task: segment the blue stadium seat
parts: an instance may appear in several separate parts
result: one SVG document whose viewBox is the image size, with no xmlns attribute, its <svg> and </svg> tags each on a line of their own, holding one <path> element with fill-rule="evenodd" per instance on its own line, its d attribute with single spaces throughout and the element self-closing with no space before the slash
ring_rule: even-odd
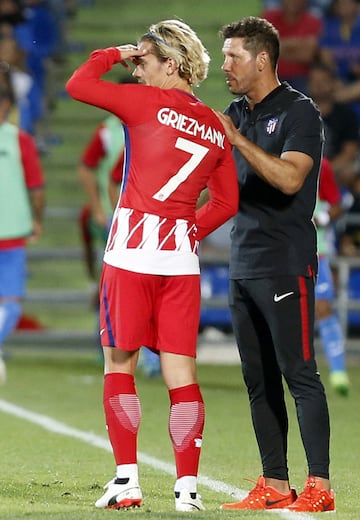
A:
<svg viewBox="0 0 360 520">
<path fill-rule="evenodd" d="M 228 303 L 229 271 L 228 266 L 218 265 L 203 266 L 201 270 L 201 285 L 202 303 L 200 323 L 200 330 L 209 326 L 218 328 L 226 332 L 231 332 L 231 318 Z"/>
</svg>

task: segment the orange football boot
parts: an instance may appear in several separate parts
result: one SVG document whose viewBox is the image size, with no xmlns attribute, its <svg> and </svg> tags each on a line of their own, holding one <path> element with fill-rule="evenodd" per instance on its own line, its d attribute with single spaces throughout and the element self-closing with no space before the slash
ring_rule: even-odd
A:
<svg viewBox="0 0 360 520">
<path fill-rule="evenodd" d="M 304 489 L 295 502 L 287 507 L 288 510 L 299 512 L 320 512 L 335 511 L 335 506 L 334 491 L 332 490 L 328 491 L 324 489 L 321 480 L 314 477 L 309 477 L 306 482 Z"/>
<path fill-rule="evenodd" d="M 227 510 L 253 510 L 257 509 L 261 510 L 266 509 L 271 509 L 288 508 L 290 504 L 294 503 L 297 497 L 295 490 L 291 488 L 290 493 L 285 495 L 279 492 L 273 487 L 265 485 L 265 478 L 260 475 L 254 489 L 250 491 L 248 495 L 244 499 L 239 502 L 222 504 L 220 509 Z"/>
</svg>

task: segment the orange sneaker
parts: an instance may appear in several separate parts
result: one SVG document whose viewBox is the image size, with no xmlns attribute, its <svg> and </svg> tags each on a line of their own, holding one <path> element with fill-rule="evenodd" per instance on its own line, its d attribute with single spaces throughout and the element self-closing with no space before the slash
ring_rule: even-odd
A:
<svg viewBox="0 0 360 520">
<path fill-rule="evenodd" d="M 254 489 L 250 491 L 246 498 L 239 502 L 222 504 L 220 509 L 227 510 L 234 510 L 245 509 L 249 510 L 262 509 L 270 509 L 287 508 L 290 504 L 294 503 L 297 497 L 295 490 L 291 489 L 290 493 L 285 495 L 280 493 L 275 488 L 265 485 L 265 478 L 260 475 Z"/>
<path fill-rule="evenodd" d="M 309 477 L 306 482 L 304 489 L 295 502 L 287 507 L 288 510 L 299 512 L 320 512 L 335 511 L 334 491 L 332 490 L 328 491 L 324 489 L 321 480 L 317 479 L 314 477 Z"/>
</svg>

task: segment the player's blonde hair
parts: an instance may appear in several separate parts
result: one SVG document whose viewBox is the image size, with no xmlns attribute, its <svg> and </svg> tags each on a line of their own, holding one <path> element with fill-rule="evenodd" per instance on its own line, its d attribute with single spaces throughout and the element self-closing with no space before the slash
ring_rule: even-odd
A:
<svg viewBox="0 0 360 520">
<path fill-rule="evenodd" d="M 140 38 L 140 41 L 148 41 L 152 43 L 152 52 L 156 55 L 159 60 L 164 61 L 169 58 L 173 58 L 178 67 L 178 72 L 180 77 L 186 79 L 191 86 L 198 86 L 207 76 L 210 59 L 208 52 L 195 32 L 188 25 L 181 21 L 177 20 L 164 20 L 150 26 L 148 32 Z"/>
</svg>

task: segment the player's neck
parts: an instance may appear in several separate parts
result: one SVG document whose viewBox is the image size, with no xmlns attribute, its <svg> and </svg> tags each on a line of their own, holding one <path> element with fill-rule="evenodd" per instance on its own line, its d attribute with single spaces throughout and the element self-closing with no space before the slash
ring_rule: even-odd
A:
<svg viewBox="0 0 360 520">
<path fill-rule="evenodd" d="M 188 93 L 193 94 L 193 91 L 191 85 L 185 80 L 181 78 L 177 77 L 178 78 L 171 77 L 163 84 L 165 85 L 161 88 L 170 89 L 175 89 L 182 90 Z"/>
</svg>

